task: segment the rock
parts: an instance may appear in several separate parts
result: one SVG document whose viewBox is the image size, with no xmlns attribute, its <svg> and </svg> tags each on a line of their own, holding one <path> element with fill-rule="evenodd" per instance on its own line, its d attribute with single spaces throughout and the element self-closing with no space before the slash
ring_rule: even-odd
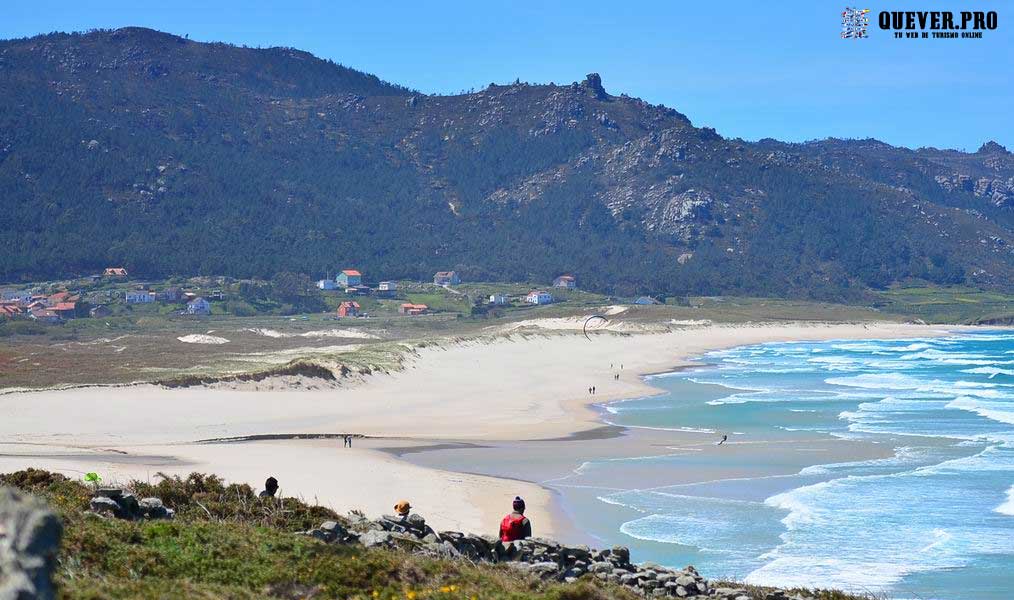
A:
<svg viewBox="0 0 1014 600">
<path fill-rule="evenodd" d="M 362 545 L 367 548 L 379 546 L 390 546 L 393 542 L 393 537 L 390 531 L 386 531 L 370 530 L 360 536 L 359 540 Z"/>
<path fill-rule="evenodd" d="M 598 562 L 593 562 L 588 569 L 590 573 L 603 574 L 612 573 L 614 567 L 611 563 L 604 561 L 600 561 Z"/>
<path fill-rule="evenodd" d="M 142 499 L 139 503 L 139 509 L 142 517 L 150 520 L 171 519 L 174 517 L 174 511 L 165 507 L 161 500 L 158 498 L 151 497 Z"/>
<path fill-rule="evenodd" d="M 611 551 L 612 556 L 615 562 L 618 562 L 622 564 L 629 564 L 630 555 L 629 548 L 622 546 L 614 546 Z"/>
<path fill-rule="evenodd" d="M 609 97 L 603 87 L 600 75 L 597 73 L 589 73 L 584 81 L 580 84 L 582 88 L 588 90 L 592 95 L 598 99 L 605 99 Z"/>
<path fill-rule="evenodd" d="M 553 562 L 539 562 L 530 564 L 529 570 L 534 574 L 538 575 L 541 579 L 546 580 L 555 578 L 559 573 L 559 566 Z"/>
<path fill-rule="evenodd" d="M 108 497 L 97 496 L 92 498 L 90 502 L 90 510 L 101 515 L 106 515 L 114 517 L 121 511 L 120 506 L 112 499 Z"/>
<path fill-rule="evenodd" d="M 0 488 L 0 598 L 15 600 L 51 600 L 56 596 L 52 580 L 53 573 L 56 567 L 56 557 L 62 535 L 62 526 L 58 517 L 40 501 L 8 488 Z"/>
</svg>

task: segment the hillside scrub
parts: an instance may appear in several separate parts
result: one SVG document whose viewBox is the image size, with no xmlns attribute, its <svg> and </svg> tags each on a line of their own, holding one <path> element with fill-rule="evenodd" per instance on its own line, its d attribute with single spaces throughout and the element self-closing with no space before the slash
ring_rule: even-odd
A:
<svg viewBox="0 0 1014 600">
<path fill-rule="evenodd" d="M 137 497 L 158 496 L 177 515 L 172 521 L 128 521 L 103 517 L 87 511 L 93 488 L 55 473 L 32 469 L 0 475 L 0 482 L 46 499 L 64 521 L 65 531 L 56 578 L 61 600 L 179 598 L 216 599 L 333 599 L 341 598 L 426 600 L 430 599 L 577 600 L 633 599 L 640 597 L 627 589 L 586 577 L 573 584 L 547 583 L 503 565 L 474 564 L 466 560 L 436 559 L 393 550 L 366 549 L 358 545 L 332 545 L 292 533 L 331 519 L 347 524 L 349 520 L 324 507 L 310 505 L 296 498 L 260 499 L 247 484 L 227 484 L 216 476 L 193 473 L 184 478 L 159 475 L 157 483 L 135 481 L 127 486 Z M 872 600 L 831 591 L 807 592 L 818 600 Z M 750 587 L 749 592 L 753 599 L 763 600 L 771 589 Z"/>
</svg>

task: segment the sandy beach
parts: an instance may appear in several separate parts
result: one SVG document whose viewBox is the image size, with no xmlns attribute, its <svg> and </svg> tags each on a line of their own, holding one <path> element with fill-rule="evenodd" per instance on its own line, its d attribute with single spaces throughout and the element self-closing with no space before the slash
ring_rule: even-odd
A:
<svg viewBox="0 0 1014 600">
<path fill-rule="evenodd" d="M 151 385 L 0 394 L 0 473 L 27 467 L 48 468 L 74 476 L 97 470 L 109 481 L 152 478 L 156 472 L 183 474 L 193 471 L 214 472 L 231 481 L 243 481 L 259 488 L 268 474 L 278 477 L 284 494 L 301 496 L 342 511 L 358 509 L 372 515 L 388 512 L 395 501 L 406 497 L 436 528 L 482 532 L 493 530 L 515 494 L 526 498 L 540 535 L 564 536 L 569 525 L 549 492 L 524 473 L 496 473 L 519 479 L 473 475 L 469 465 L 455 465 L 453 471 L 399 460 L 389 449 L 448 442 L 499 443 L 520 440 L 551 440 L 597 430 L 602 424 L 592 404 L 655 393 L 641 376 L 693 364 L 692 358 L 710 350 L 773 341 L 916 337 L 937 335 L 957 329 L 917 325 L 872 323 L 850 324 L 699 325 L 664 333 L 624 334 L 601 332 L 588 339 L 574 331 L 509 337 L 422 349 L 405 370 L 389 375 L 375 375 L 358 385 L 325 390 L 252 391 L 236 384 L 233 389 L 167 389 Z M 340 440 L 287 440 L 234 443 L 198 443 L 211 439 L 274 434 L 348 433 L 371 437 L 356 440 L 354 449 L 342 449 Z M 526 451 L 547 452 L 545 443 Z"/>
</svg>

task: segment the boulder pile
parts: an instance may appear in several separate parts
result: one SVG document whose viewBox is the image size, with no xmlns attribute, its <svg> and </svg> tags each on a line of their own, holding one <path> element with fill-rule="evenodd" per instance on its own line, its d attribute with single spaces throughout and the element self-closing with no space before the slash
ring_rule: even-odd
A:
<svg viewBox="0 0 1014 600">
<path fill-rule="evenodd" d="M 327 543 L 360 544 L 365 547 L 378 547 L 401 550 L 448 559 L 466 559 L 473 562 L 502 563 L 545 581 L 573 582 L 584 575 L 625 586 L 649 598 L 672 597 L 694 600 L 755 600 L 744 588 L 714 587 L 691 566 L 681 569 L 672 569 L 648 562 L 637 564 L 630 563 L 630 550 L 622 545 L 600 550 L 581 545 L 567 546 L 546 538 L 535 538 L 505 543 L 495 536 L 470 534 L 454 531 L 434 531 L 421 515 L 414 514 L 404 517 L 385 516 L 372 521 L 353 513 L 347 528 L 334 521 L 329 521 L 316 528 L 298 534 L 316 538 Z M 766 594 L 764 600 L 810 600 L 803 596 L 777 591 Z"/>
<path fill-rule="evenodd" d="M 172 519 L 175 511 L 165 507 L 159 498 L 145 498 L 139 501 L 133 495 L 118 488 L 99 488 L 90 501 L 90 510 L 98 514 L 128 520 L 149 520 Z"/>
</svg>

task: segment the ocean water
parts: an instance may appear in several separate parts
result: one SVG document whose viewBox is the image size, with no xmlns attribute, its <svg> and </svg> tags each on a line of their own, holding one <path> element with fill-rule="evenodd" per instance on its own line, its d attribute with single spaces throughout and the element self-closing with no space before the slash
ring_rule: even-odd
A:
<svg viewBox="0 0 1014 600">
<path fill-rule="evenodd" d="M 952 600 L 1006 600 L 1014 598 L 1014 333 L 999 331 L 918 340 L 781 343 L 742 347 L 705 355 L 701 368 L 651 378 L 666 394 L 608 405 L 607 420 L 627 427 L 726 433 L 732 449 L 756 442 L 758 448 L 794 447 L 795 440 L 834 437 L 882 445 L 885 458 L 817 464 L 794 470 L 785 452 L 708 453 L 708 459 L 679 451 L 635 458 L 589 461 L 579 469 L 586 481 L 620 481 L 622 472 L 646 474 L 636 484 L 597 488 L 595 495 L 601 513 L 619 517 L 619 530 L 600 534 L 636 548 L 639 559 L 674 564 L 692 563 L 711 578 L 730 577 L 758 584 L 831 587 L 884 594 L 889 597 Z M 695 467 L 743 471 L 737 475 L 695 484 L 652 487 L 650 474 Z"/>
</svg>

